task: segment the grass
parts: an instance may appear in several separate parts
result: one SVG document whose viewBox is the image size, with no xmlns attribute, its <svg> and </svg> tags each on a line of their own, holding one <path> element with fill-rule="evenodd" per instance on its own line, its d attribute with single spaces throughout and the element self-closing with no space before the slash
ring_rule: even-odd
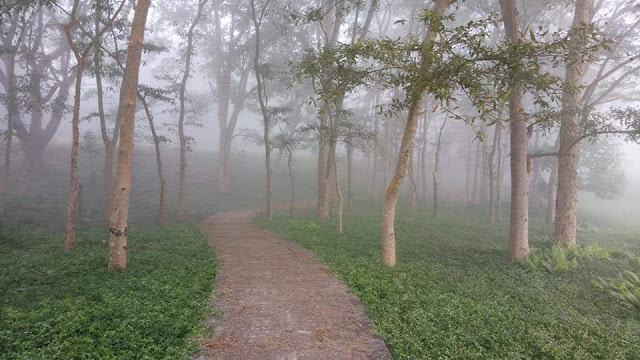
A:
<svg viewBox="0 0 640 360">
<path fill-rule="evenodd" d="M 106 269 L 108 252 L 105 231 L 84 231 L 79 234 L 77 248 L 66 255 L 62 250 L 63 235 L 54 235 L 40 231 L 19 232 L 0 240 L 0 314 L 0 359 L 74 359 L 87 358 L 137 359 L 185 358 L 195 349 L 195 334 L 203 330 L 203 320 L 207 314 L 217 268 L 216 260 L 207 243 L 207 236 L 196 226 L 172 226 L 141 228 L 130 232 L 129 265 L 126 271 L 109 273 Z"/>
<path fill-rule="evenodd" d="M 332 221 L 314 222 L 309 215 L 290 219 L 280 214 L 270 223 L 264 225 L 281 233 L 294 242 L 311 250 L 359 296 L 372 319 L 377 332 L 382 336 L 394 357 L 399 359 L 436 358 L 480 359 L 495 358 L 590 359 L 636 359 L 640 358 L 640 313 L 592 285 L 594 275 L 616 276 L 624 264 L 614 259 L 605 261 L 590 259 L 585 261 L 574 271 L 558 274 L 533 270 L 528 264 L 507 262 L 504 249 L 507 233 L 505 225 L 487 225 L 484 219 L 457 211 L 438 220 L 401 214 L 397 217 L 398 265 L 395 270 L 387 270 L 380 261 L 379 230 L 379 217 L 377 213 L 356 213 L 345 217 L 345 235 L 339 236 Z M 544 247 L 551 229 L 543 224 L 532 224 L 533 246 Z"/>
</svg>

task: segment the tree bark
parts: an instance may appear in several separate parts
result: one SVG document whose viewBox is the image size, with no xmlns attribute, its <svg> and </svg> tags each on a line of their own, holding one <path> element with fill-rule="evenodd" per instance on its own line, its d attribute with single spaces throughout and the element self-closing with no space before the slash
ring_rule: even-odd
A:
<svg viewBox="0 0 640 360">
<path fill-rule="evenodd" d="M 202 16 L 204 8 L 207 0 L 199 0 L 197 12 L 195 17 L 189 28 L 187 35 L 187 45 L 185 59 L 185 68 L 180 86 L 179 95 L 180 106 L 178 124 L 178 128 L 180 147 L 179 183 L 177 207 L 177 217 L 178 221 L 183 221 L 184 217 L 185 209 L 186 179 L 186 171 L 187 167 L 186 154 L 187 139 L 185 134 L 184 127 L 186 111 L 186 86 L 190 74 L 191 64 L 191 60 L 193 49 L 193 41 L 195 29 Z"/>
<path fill-rule="evenodd" d="M 522 259 L 527 257 L 529 253 L 528 230 L 529 216 L 528 212 L 530 176 L 529 172 L 527 148 L 529 138 L 528 135 L 526 118 L 522 115 L 523 103 L 523 91 L 518 84 L 512 84 L 513 88 L 509 98 L 510 129 L 511 179 L 511 211 L 509 241 L 509 259 Z M 514 43 L 521 41 L 521 36 L 517 8 L 514 0 L 499 0 L 507 38 L 509 42 Z"/>
<path fill-rule="evenodd" d="M 548 185 L 547 184 L 546 210 L 545 219 L 547 223 L 554 223 L 555 218 L 556 194 L 557 185 L 558 165 L 557 159 L 552 157 L 551 160 L 552 162 Z"/>
<path fill-rule="evenodd" d="M 335 187 L 338 199 L 337 210 L 337 225 L 339 234 L 343 234 L 343 205 L 344 201 L 338 172 L 337 159 L 336 152 L 332 152 L 332 160 L 334 171 L 335 183 Z"/>
<path fill-rule="evenodd" d="M 118 158 L 116 172 L 114 199 L 109 224 L 109 262 L 108 266 L 110 270 L 126 268 L 127 262 L 128 218 L 130 195 L 132 161 L 134 145 L 134 125 L 138 87 L 138 78 L 147 17 L 150 4 L 150 0 L 138 0 L 135 10 L 128 47 L 126 68 L 123 79 L 119 111 L 121 121 Z"/>
<path fill-rule="evenodd" d="M 432 174 L 433 186 L 433 212 L 432 216 L 437 219 L 439 207 L 438 188 L 438 174 L 440 158 L 441 147 L 442 141 L 442 136 L 447 122 L 447 118 L 445 118 L 439 130 L 437 139 L 435 155 L 434 166 Z"/>
<path fill-rule="evenodd" d="M 153 140 L 156 159 L 156 166 L 157 174 L 160 186 L 158 214 L 157 220 L 159 224 L 165 224 L 165 204 L 166 182 L 164 176 L 162 156 L 161 158 L 160 140 L 155 127 L 153 115 L 150 110 L 149 105 L 144 97 L 139 94 L 138 97 L 143 106 L 149 125 Z"/>
<path fill-rule="evenodd" d="M 295 179 L 292 166 L 293 152 L 290 148 L 287 148 L 288 158 L 287 164 L 289 173 L 290 187 L 290 197 L 289 216 L 292 217 L 295 204 Z"/>
<path fill-rule="evenodd" d="M 497 182 L 497 178 L 495 168 L 495 159 L 496 153 L 500 145 L 499 143 L 500 139 L 500 132 L 501 126 L 499 122 L 495 124 L 495 126 L 493 138 L 493 142 L 491 150 L 488 161 L 489 181 L 489 210 L 490 208 L 489 223 L 493 225 L 496 221 L 497 215 L 496 188 Z"/>
<path fill-rule="evenodd" d="M 268 106 L 266 92 L 266 87 L 260 66 L 261 42 L 261 32 L 260 30 L 262 18 L 264 14 L 265 8 L 263 8 L 259 19 L 257 14 L 254 0 L 250 0 L 251 10 L 255 33 L 255 53 L 253 58 L 254 62 L 254 70 L 256 79 L 258 98 L 263 119 L 264 129 L 263 140 L 265 147 L 266 190 L 266 206 L 265 213 L 268 220 L 272 220 L 272 174 L 270 156 L 271 158 L 271 147 L 269 135 L 270 125 L 270 120 L 267 111 Z"/>
<path fill-rule="evenodd" d="M 73 52 L 77 62 L 76 67 L 74 101 L 72 117 L 72 139 L 70 159 L 70 187 L 68 199 L 66 226 L 66 234 L 64 246 L 65 251 L 70 251 L 75 245 L 76 210 L 78 206 L 78 199 L 81 191 L 78 181 L 78 160 L 79 138 L 80 106 L 82 85 L 82 78 L 85 67 L 85 60 L 89 53 L 97 43 L 104 32 L 116 18 L 124 5 L 124 0 L 106 26 L 101 31 L 96 26 L 96 33 L 90 42 L 89 46 L 82 52 L 73 39 L 72 32 L 77 23 L 77 14 L 80 4 L 80 0 L 74 0 L 69 22 L 64 28 L 65 35 L 69 45 Z"/>
<path fill-rule="evenodd" d="M 576 245 L 577 241 L 577 214 L 578 178 L 579 144 L 574 142 L 579 137 L 580 129 L 580 118 L 583 77 L 588 68 L 589 62 L 582 59 L 580 54 L 586 49 L 587 35 L 584 27 L 590 22 L 594 4 L 592 0 L 577 0 L 570 32 L 569 49 L 569 56 L 566 63 L 565 78 L 563 86 L 561 122 L 559 143 L 558 174 L 558 184 L 556 204 L 556 213 L 555 236 L 556 243 L 566 246 Z"/>
<path fill-rule="evenodd" d="M 471 198 L 471 202 L 475 204 L 478 203 L 479 186 L 479 182 L 481 163 L 481 141 L 479 138 L 476 143 L 475 158 L 475 165 L 474 170 L 473 181 L 473 185 Z"/>
<path fill-rule="evenodd" d="M 428 85 L 423 82 L 419 82 L 412 89 L 410 94 L 411 98 L 411 102 L 403 136 L 399 152 L 395 171 L 385 193 L 384 199 L 383 212 L 381 223 L 381 233 L 382 255 L 384 264 L 390 267 L 395 267 L 396 261 L 395 214 L 399 190 L 407 173 L 407 168 L 409 157 L 411 151 L 419 117 L 423 94 Z M 422 52 L 432 51 L 430 44 L 435 38 L 434 24 L 430 23 L 428 29 L 422 44 Z M 449 4 L 449 0 L 435 0 L 434 14 L 438 16 L 442 15 Z M 429 65 L 426 58 L 422 57 L 420 61 L 420 68 L 421 72 L 429 71 Z"/>
</svg>

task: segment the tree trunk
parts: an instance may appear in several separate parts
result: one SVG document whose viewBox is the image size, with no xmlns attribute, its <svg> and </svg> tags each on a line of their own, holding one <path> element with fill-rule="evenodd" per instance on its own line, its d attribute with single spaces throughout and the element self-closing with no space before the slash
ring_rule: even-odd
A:
<svg viewBox="0 0 640 360">
<path fill-rule="evenodd" d="M 338 199 L 337 210 L 337 218 L 338 230 L 339 234 L 343 234 L 343 205 L 344 201 L 338 172 L 337 157 L 335 151 L 332 154 L 332 160 L 334 171 L 335 183 L 335 187 Z"/>
<path fill-rule="evenodd" d="M 442 135 L 446 126 L 447 118 L 445 118 L 439 130 L 437 139 L 435 155 L 434 166 L 432 174 L 433 186 L 433 217 L 437 219 L 439 207 L 438 194 L 438 173 L 440 158 L 441 147 L 442 139 Z"/>
<path fill-rule="evenodd" d="M 76 12 L 80 1 L 76 0 L 73 7 L 70 23 L 66 25 L 64 30 L 69 43 L 72 47 L 77 61 L 76 70 L 74 101 L 72 119 L 72 138 L 70 160 L 70 186 L 68 198 L 68 202 L 66 224 L 66 235 L 64 245 L 65 251 L 70 251 L 75 245 L 75 232 L 76 210 L 79 195 L 78 178 L 78 159 L 79 137 L 79 131 L 80 109 L 82 78 L 85 65 L 85 58 L 75 46 L 72 36 L 71 31 L 76 22 Z"/>
<path fill-rule="evenodd" d="M 428 147 L 427 138 L 428 130 L 430 123 L 430 119 L 427 113 L 427 115 L 423 117 L 423 124 L 421 144 L 421 154 L 420 165 L 421 169 L 422 191 L 423 203 L 426 205 L 428 201 L 428 196 L 427 171 L 426 172 L 427 164 L 427 145 Z"/>
<path fill-rule="evenodd" d="M 5 142 L 4 167 L 2 175 L 2 182 L 0 185 L 0 222 L 4 216 L 4 207 L 9 186 L 10 176 L 12 143 L 13 139 L 14 123 L 18 115 L 17 82 L 17 78 L 15 72 L 15 51 L 4 53 L 4 62 L 7 74 L 6 73 L 7 81 L 7 133 Z"/>
<path fill-rule="evenodd" d="M 466 164 L 465 171 L 466 181 L 465 188 L 466 192 L 465 196 L 465 200 L 468 206 L 471 202 L 471 187 L 472 181 L 471 177 L 472 171 L 472 156 L 473 150 L 472 152 L 473 146 L 473 133 L 470 134 L 470 139 L 467 143 L 466 156 Z"/>
<path fill-rule="evenodd" d="M 255 33 L 255 53 L 253 58 L 254 64 L 254 70 L 256 78 L 258 98 L 263 119 L 264 129 L 263 139 L 265 147 L 266 190 L 266 209 L 265 213 L 268 220 L 272 220 L 272 174 L 270 157 L 271 155 L 271 146 L 269 137 L 270 121 L 267 111 L 268 106 L 266 94 L 266 87 L 260 66 L 261 42 L 261 34 L 260 27 L 263 13 L 260 14 L 260 20 L 258 20 L 254 0 L 250 0 L 251 10 Z M 262 11 L 267 10 L 264 7 Z"/>
<path fill-rule="evenodd" d="M 136 100 L 138 92 L 138 78 L 146 23 L 150 0 L 138 0 L 136 6 L 129 40 L 127 62 L 123 79 L 119 111 L 119 117 L 121 121 L 118 158 L 117 162 L 114 199 L 109 224 L 109 266 L 109 270 L 126 268 L 127 263 L 128 217 L 130 195 L 132 160 L 134 145 L 134 125 L 136 106 Z"/>
<path fill-rule="evenodd" d="M 350 212 L 352 211 L 353 194 L 352 191 L 352 167 L 353 149 L 350 138 L 347 143 L 347 211 Z"/>
<path fill-rule="evenodd" d="M 156 159 L 156 166 L 157 174 L 160 186 L 158 217 L 157 219 L 159 224 L 165 224 L 165 192 L 166 182 L 164 177 L 163 164 L 160 146 L 160 139 L 157 134 L 152 113 L 146 100 L 140 93 L 138 97 L 142 104 L 149 123 L 149 125 L 153 140 Z"/>
<path fill-rule="evenodd" d="M 580 132 L 580 118 L 583 77 L 588 68 L 589 62 L 582 59 L 582 53 L 585 48 L 588 35 L 585 30 L 585 26 L 590 22 L 593 9 L 593 0 L 577 0 L 574 16 L 570 31 L 571 35 L 569 42 L 569 57 L 566 64 L 566 72 L 563 86 L 561 122 L 559 143 L 558 174 L 558 183 L 556 205 L 556 213 L 555 236 L 556 243 L 566 246 L 576 245 L 577 241 L 577 211 L 579 144 L 575 142 Z"/>
<path fill-rule="evenodd" d="M 197 12 L 195 17 L 189 28 L 187 35 L 187 45 L 185 59 L 185 67 L 180 87 L 179 94 L 180 106 L 178 124 L 178 128 L 180 148 L 179 183 L 177 209 L 177 217 L 178 221 L 184 220 L 185 206 L 186 182 L 186 171 L 187 167 L 186 158 L 186 151 L 187 139 L 184 130 L 184 126 L 186 110 L 186 86 L 190 73 L 194 36 L 195 29 L 202 16 L 204 8 L 207 0 L 199 0 Z"/>
<path fill-rule="evenodd" d="M 490 224 L 495 224 L 497 216 L 496 191 L 497 179 L 495 168 L 495 158 L 497 150 L 499 146 L 500 134 L 500 130 L 501 126 L 499 122 L 495 124 L 495 128 L 493 138 L 493 142 L 491 150 L 488 161 L 489 181 L 489 207 L 490 211 L 489 220 Z"/>
<path fill-rule="evenodd" d="M 114 189 L 113 167 L 114 161 L 114 155 L 117 141 L 120 121 L 116 119 L 113 138 L 110 138 L 107 129 L 106 118 L 104 108 L 104 97 L 102 79 L 102 58 L 101 41 L 98 39 L 94 48 L 94 74 L 96 81 L 97 98 L 98 108 L 98 115 L 100 123 L 101 135 L 105 149 L 105 157 L 103 167 L 103 207 L 106 221 L 108 222 L 111 211 Z M 97 0 L 96 5 L 95 30 L 98 34 L 101 23 L 102 13 L 102 2 Z"/>
<path fill-rule="evenodd" d="M 551 160 L 552 162 L 548 185 L 547 184 L 546 210 L 545 219 L 547 223 L 554 223 L 555 218 L 556 196 L 558 168 L 558 164 L 557 159 L 552 158 Z"/>
<path fill-rule="evenodd" d="M 319 146 L 318 151 L 318 168 L 317 172 L 318 178 L 318 193 L 316 218 L 323 219 L 328 217 L 328 210 L 326 207 L 326 180 L 327 176 L 326 172 L 327 168 L 327 129 L 328 111 L 330 111 L 327 104 L 324 104 L 320 111 L 319 117 L 320 119 L 320 128 L 318 136 L 318 142 Z"/>
<path fill-rule="evenodd" d="M 295 203 L 295 181 L 292 164 L 293 154 L 292 150 L 291 149 L 287 149 L 288 155 L 288 159 L 287 164 L 289 173 L 290 185 L 290 197 L 289 216 L 292 217 Z"/>
<path fill-rule="evenodd" d="M 511 157 L 511 211 L 509 241 L 509 259 L 525 259 L 529 255 L 528 226 L 529 182 L 530 178 L 527 153 L 528 137 L 526 118 L 522 115 L 523 103 L 523 92 L 519 84 L 512 84 L 513 88 L 509 98 L 510 124 L 511 130 L 510 137 L 511 143 L 510 147 Z M 514 43 L 521 41 L 521 37 L 517 9 L 515 0 L 499 0 L 506 34 L 509 42 Z"/>
<path fill-rule="evenodd" d="M 479 185 L 479 181 L 481 165 L 481 141 L 478 139 L 476 143 L 475 158 L 475 164 L 473 182 L 472 194 L 471 198 L 471 202 L 475 204 L 478 203 Z"/>
<path fill-rule="evenodd" d="M 407 168 L 409 157 L 411 151 L 419 117 L 423 94 L 427 87 L 427 83 L 420 82 L 412 88 L 410 95 L 411 102 L 403 136 L 399 152 L 395 171 L 385 193 L 384 199 L 383 212 L 381 223 L 381 234 L 382 254 L 383 262 L 390 267 L 395 267 L 396 263 L 395 213 L 397 202 L 399 189 L 402 184 L 407 172 Z M 436 36 L 432 22 L 428 28 L 424 39 L 422 43 L 422 51 L 432 51 L 432 43 Z M 434 14 L 438 16 L 442 15 L 449 4 L 449 0 L 435 0 Z M 420 69 L 422 73 L 428 71 L 429 64 L 423 56 L 420 61 Z"/>
<path fill-rule="evenodd" d="M 499 133 L 498 163 L 496 193 L 496 205 L 497 221 L 501 223 L 503 220 L 502 201 L 502 197 L 504 178 L 504 168 L 505 162 L 503 154 L 502 133 L 502 128 Z"/>
<path fill-rule="evenodd" d="M 371 179 L 373 197 L 374 201 L 379 199 L 379 193 L 377 189 L 377 178 L 378 168 L 379 136 L 379 119 L 374 109 L 374 134 L 373 153 Z M 378 106 L 377 100 L 375 106 Z"/>
</svg>

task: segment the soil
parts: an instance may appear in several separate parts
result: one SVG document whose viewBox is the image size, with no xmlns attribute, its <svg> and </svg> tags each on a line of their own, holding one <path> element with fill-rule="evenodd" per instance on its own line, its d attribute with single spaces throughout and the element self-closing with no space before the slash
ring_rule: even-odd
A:
<svg viewBox="0 0 640 360">
<path fill-rule="evenodd" d="M 255 209 L 220 214 L 209 218 L 204 224 L 210 235 L 210 241 L 221 261 L 221 269 L 217 278 L 216 296 L 214 305 L 220 313 L 209 320 L 214 328 L 211 337 L 200 341 L 201 352 L 195 359 L 391 359 L 383 340 L 373 331 L 371 322 L 357 297 L 309 252 L 250 222 L 256 214 Z"/>
</svg>

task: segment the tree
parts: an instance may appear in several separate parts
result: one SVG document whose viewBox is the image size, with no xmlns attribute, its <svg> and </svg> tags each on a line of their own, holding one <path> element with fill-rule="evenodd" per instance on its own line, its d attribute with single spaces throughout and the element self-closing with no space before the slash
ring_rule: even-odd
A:
<svg viewBox="0 0 640 360">
<path fill-rule="evenodd" d="M 213 5 L 214 14 L 213 19 L 213 29 L 209 29 L 209 36 L 213 38 L 211 52 L 214 63 L 216 88 L 211 87 L 212 91 L 216 96 L 219 133 L 218 174 L 218 191 L 225 193 L 229 192 L 231 187 L 231 147 L 240 113 L 244 108 L 247 97 L 247 88 L 249 76 L 252 67 L 249 61 L 246 41 L 248 36 L 249 22 L 234 6 L 232 2 L 227 3 L 227 15 L 230 19 L 228 24 L 222 23 L 221 18 L 224 14 L 221 9 L 221 2 L 215 1 Z"/>
<path fill-rule="evenodd" d="M 134 124 L 138 90 L 138 78 L 147 17 L 150 4 L 150 0 L 138 0 L 135 10 L 129 40 L 127 62 L 122 84 L 119 112 L 119 116 L 121 120 L 119 148 L 116 171 L 116 188 L 109 224 L 109 270 L 126 268 L 127 262 L 128 216 L 130 195 L 132 160 L 134 144 Z"/>
<path fill-rule="evenodd" d="M 118 16 L 126 1 L 122 1 L 117 9 L 104 27 L 101 29 L 96 28 L 96 32 L 94 36 L 90 38 L 88 45 L 84 46 L 74 40 L 72 32 L 78 24 L 78 15 L 80 4 L 80 0 L 74 0 L 69 22 L 64 29 L 65 35 L 70 46 L 74 54 L 76 61 L 75 89 L 72 122 L 72 137 L 70 161 L 70 187 L 68 201 L 66 227 L 66 235 L 64 247 L 67 252 L 75 246 L 75 230 L 76 208 L 79 196 L 78 175 L 78 158 L 79 136 L 80 104 L 81 100 L 82 80 L 85 64 L 87 57 L 106 30 L 108 29 Z"/>
<path fill-rule="evenodd" d="M 567 246 L 576 245 L 578 180 L 579 144 L 572 142 L 579 136 L 580 128 L 580 115 L 583 77 L 588 69 L 589 61 L 581 56 L 584 52 L 588 44 L 589 26 L 593 17 L 594 4 L 593 0 L 577 0 L 573 20 L 570 31 L 569 54 L 566 63 L 566 73 L 563 86 L 561 122 L 559 138 L 558 177 L 558 188 L 556 202 L 556 213 L 555 234 L 557 243 Z"/>
<path fill-rule="evenodd" d="M 438 194 L 438 172 L 440 160 L 440 155 L 442 142 L 442 138 L 447 122 L 448 118 L 445 118 L 440 126 L 437 138 L 436 145 L 434 164 L 432 175 L 433 183 L 433 217 L 436 218 L 438 214 L 439 207 Z"/>
<path fill-rule="evenodd" d="M 271 145 L 269 137 L 270 123 L 270 115 L 268 111 L 268 100 L 264 75 L 260 58 L 261 54 L 262 44 L 260 29 L 266 11 L 270 1 L 265 1 L 259 12 L 256 9 L 255 0 L 250 0 L 251 10 L 251 16 L 254 27 L 255 41 L 255 51 L 253 55 L 254 70 L 256 81 L 256 90 L 263 120 L 263 138 L 265 149 L 266 188 L 266 201 L 265 214 L 268 220 L 272 220 L 272 180 L 271 157 Z"/>
<path fill-rule="evenodd" d="M 423 94 L 429 85 L 426 81 L 416 81 L 412 86 L 407 96 L 411 100 L 404 133 L 400 147 L 398 158 L 395 171 L 385 193 L 381 226 L 382 257 L 385 264 L 390 267 L 395 267 L 396 263 L 395 214 L 399 190 L 407 171 L 409 155 L 411 151 L 419 117 Z M 422 57 L 420 61 L 420 66 L 421 72 L 428 72 L 430 64 L 424 54 L 433 51 L 433 42 L 436 36 L 437 29 L 440 25 L 439 20 L 434 21 L 433 18 L 429 24 L 427 32 L 421 45 L 421 49 Z M 433 12 L 434 16 L 442 16 L 447 7 L 451 4 L 450 0 L 436 0 Z"/>
<path fill-rule="evenodd" d="M 186 184 L 186 166 L 187 138 L 184 129 L 186 109 L 186 87 L 190 74 L 192 53 L 193 53 L 195 29 L 202 16 L 207 0 L 199 0 L 198 5 L 197 12 L 189 28 L 187 35 L 187 43 L 185 57 L 185 66 L 179 90 L 179 108 L 178 130 L 180 146 L 179 184 L 178 190 L 177 217 L 180 222 L 184 219 L 184 215 Z"/>
<path fill-rule="evenodd" d="M 527 148 L 529 139 L 527 128 L 527 121 L 523 113 L 523 91 L 520 83 L 512 83 L 513 88 L 509 97 L 510 148 L 511 182 L 511 200 L 509 242 L 509 259 L 521 259 L 527 257 L 529 253 L 528 233 L 529 213 L 529 191 L 530 183 Z M 506 34 L 509 42 L 518 44 L 522 39 L 515 0 L 499 0 Z"/>
<path fill-rule="evenodd" d="M 6 195 L 8 191 L 11 171 L 11 157 L 14 129 L 14 125 L 19 118 L 18 87 L 18 77 L 16 73 L 16 58 L 26 35 L 32 13 L 20 13 L 19 16 L 15 16 L 7 19 L 0 23 L 0 59 L 4 66 L 4 71 L 0 70 L 0 85 L 2 85 L 5 91 L 4 101 L 7 112 L 7 127 L 5 145 L 4 165 L 0 182 L 0 221 L 4 215 L 4 204 Z"/>
</svg>

